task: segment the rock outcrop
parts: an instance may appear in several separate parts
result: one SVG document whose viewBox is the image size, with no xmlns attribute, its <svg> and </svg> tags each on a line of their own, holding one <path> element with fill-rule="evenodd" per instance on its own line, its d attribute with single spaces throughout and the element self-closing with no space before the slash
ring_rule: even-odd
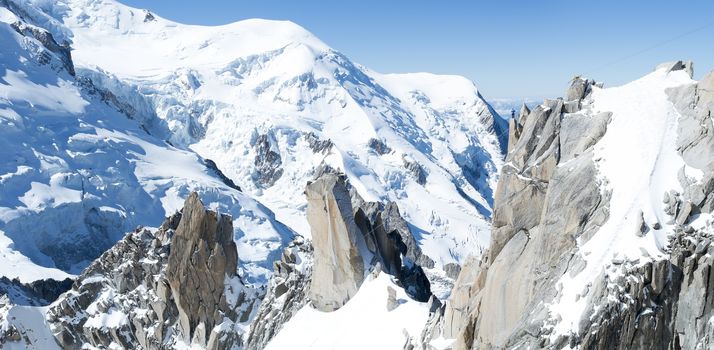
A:
<svg viewBox="0 0 714 350">
<path fill-rule="evenodd" d="M 454 348 L 496 348 L 541 347 L 542 328 L 549 316 L 545 305 L 556 297 L 555 283 L 565 271 L 580 263 L 574 253 L 577 248 L 576 240 L 586 240 L 607 220 L 607 193 L 601 193 L 590 149 L 604 133 L 609 118 L 609 114 L 593 114 L 588 111 L 569 113 L 562 99 L 546 101 L 519 118 L 518 132 L 511 132 L 515 139 L 509 141 L 510 147 L 495 196 L 492 237 L 490 249 L 481 260 L 472 260 L 463 266 L 450 297 L 442 311 L 435 313 L 425 332 L 422 345 L 428 348 L 429 341 L 439 336 L 455 339 Z M 569 101 L 575 101 L 579 106 L 588 102 L 581 99 L 588 96 L 594 81 L 579 79 L 574 80 L 567 97 Z M 567 162 L 567 167 L 557 166 Z"/>
<path fill-rule="evenodd" d="M 661 69 L 665 69 L 666 72 L 670 72 L 682 70 L 686 71 L 690 78 L 693 77 L 693 64 L 692 60 L 686 61 L 679 60 L 677 61 L 666 62 L 658 65 L 655 70 Z"/>
<path fill-rule="evenodd" d="M 0 278 L 0 296 L 6 295 L 10 303 L 17 305 L 26 305 L 41 306 L 48 305 L 59 297 L 59 295 L 70 289 L 74 281 L 68 278 L 60 281 L 52 279 L 44 279 L 35 281 L 28 283 L 23 283 L 17 279 L 9 279 L 4 276 Z"/>
<path fill-rule="evenodd" d="M 380 155 L 384 155 L 389 153 L 393 151 L 392 150 L 383 140 L 374 138 L 369 139 L 367 146 L 368 145 L 376 154 Z"/>
<path fill-rule="evenodd" d="M 671 250 L 669 258 L 641 264 L 624 264 L 603 272 L 592 287 L 592 296 L 586 314 L 594 315 L 588 320 L 583 320 L 581 327 L 588 330 L 581 338 L 575 337 L 568 339 L 563 338 L 561 342 L 585 349 L 706 349 L 714 347 L 714 304 L 709 296 L 714 293 L 713 258 L 714 248 L 711 244 L 713 228 L 711 224 L 705 229 L 692 234 L 680 229 L 670 238 Z"/>
<path fill-rule="evenodd" d="M 71 290 L 60 297 L 47 313 L 48 322 L 60 345 L 67 349 L 79 348 L 83 344 L 107 347 L 113 343 L 127 347 L 139 344 L 145 348 L 158 348 L 169 329 L 163 326 L 165 320 L 177 318 L 177 310 L 170 298 L 170 291 L 165 279 L 154 277 L 164 274 L 170 245 L 162 243 L 161 238 L 173 233 L 180 218 L 180 213 L 167 219 L 155 236 L 147 230 L 141 229 L 129 234 L 89 266 L 77 280 Z M 161 325 L 150 334 L 142 334 L 138 331 L 148 329 L 149 323 Z M 112 312 L 114 323 L 102 323 L 104 314 Z M 134 322 L 138 335 L 131 331 L 130 320 Z M 145 288 L 153 290 L 152 294 L 144 293 Z M 140 308 L 145 315 L 137 314 Z"/>
<path fill-rule="evenodd" d="M 359 287 L 369 269 L 379 263 L 382 270 L 396 277 L 401 285 L 413 299 L 426 302 L 431 296 L 430 284 L 421 266 L 433 268 L 434 262 L 422 253 L 394 203 L 385 204 L 373 202 L 365 202 L 347 182 L 345 176 L 332 173 L 325 173 L 307 185 L 306 192 L 308 199 L 308 220 L 311 226 L 314 250 L 314 259 L 312 283 L 308 294 L 313 304 L 320 310 L 329 311 L 339 308 L 352 297 Z"/>
<path fill-rule="evenodd" d="M 420 164 L 414 160 L 405 157 L 403 160 L 403 165 L 405 169 L 409 172 L 418 184 L 422 185 L 422 186 L 426 184 L 428 174 L 424 168 Z"/>
<path fill-rule="evenodd" d="M 319 138 L 316 134 L 312 132 L 307 133 L 303 134 L 303 138 L 307 141 L 311 149 L 315 153 L 324 153 L 330 150 L 334 146 L 333 142 L 329 139 L 324 140 Z"/>
<path fill-rule="evenodd" d="M 282 168 L 282 159 L 277 148 L 276 142 L 272 141 L 269 134 L 260 134 L 257 138 L 254 144 L 255 155 L 254 164 L 254 180 L 258 186 L 268 187 L 272 186 L 282 175 L 284 170 Z"/>
<path fill-rule="evenodd" d="M 364 239 L 354 219 L 349 191 L 345 185 L 345 180 L 333 174 L 327 174 L 306 185 L 306 193 L 308 204 L 306 213 L 310 224 L 314 250 L 314 261 L 312 281 L 310 286 L 308 295 L 315 307 L 322 311 L 332 311 L 342 306 L 356 293 L 364 278 L 365 269 L 369 262 L 370 256 L 364 256 L 365 251 L 358 249 L 360 245 L 364 246 Z"/>
<path fill-rule="evenodd" d="M 206 210 L 196 194 L 192 193 L 186 201 L 183 210 L 166 219 L 156 233 L 141 228 L 129 234 L 89 266 L 75 282 L 71 290 L 64 294 L 48 309 L 47 320 L 59 344 L 66 349 L 80 348 L 85 344 L 102 348 L 117 346 L 125 348 L 161 349 L 182 344 L 191 344 L 211 349 L 228 348 L 242 345 L 240 323 L 246 322 L 261 294 L 257 291 L 244 285 L 236 274 L 237 253 L 232 234 L 232 221 L 230 216 Z"/>
<path fill-rule="evenodd" d="M 181 219 L 171 240 L 171 247 L 166 269 L 166 278 L 178 310 L 179 326 L 186 342 L 204 345 L 209 341 L 208 336 L 214 326 L 221 323 L 224 317 L 233 318 L 224 291 L 227 281 L 237 279 L 237 251 L 233 236 L 232 217 L 206 210 L 195 192 L 189 196 L 184 205 Z"/>
<path fill-rule="evenodd" d="M 523 126 L 527 120 L 527 116 L 530 114 L 530 110 L 525 103 L 521 107 L 517 119 L 513 118 L 509 119 L 509 134 L 507 150 L 510 150 L 514 148 L 515 144 L 520 137 L 523 130 Z"/>
<path fill-rule="evenodd" d="M 204 163 L 208 169 L 212 171 L 218 178 L 220 178 L 223 183 L 232 188 L 238 191 L 243 191 L 233 180 L 228 177 L 219 169 L 217 165 L 213 160 L 209 159 L 204 159 Z"/>
<path fill-rule="evenodd" d="M 429 281 L 421 266 L 433 267 L 434 261 L 422 253 L 394 203 L 365 202 L 349 184 L 345 176 L 328 167 L 323 167 L 318 172 L 316 179 L 308 183 L 305 191 L 308 201 L 307 214 L 311 229 L 312 242 L 305 242 L 300 236 L 283 252 L 281 259 L 274 264 L 274 273 L 269 283 L 267 292 L 248 334 L 245 345 L 245 349 L 262 349 L 299 309 L 309 303 L 318 310 L 329 312 L 340 308 L 354 296 L 369 273 L 377 274 L 383 271 L 395 277 L 398 285 L 413 299 L 439 306 L 438 300 L 432 295 Z"/>
</svg>

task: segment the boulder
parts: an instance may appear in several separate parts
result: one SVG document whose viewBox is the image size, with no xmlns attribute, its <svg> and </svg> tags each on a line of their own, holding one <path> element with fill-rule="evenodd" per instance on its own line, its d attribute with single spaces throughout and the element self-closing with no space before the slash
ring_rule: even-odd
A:
<svg viewBox="0 0 714 350">
<path fill-rule="evenodd" d="M 694 208 L 691 202 L 687 201 L 682 204 L 682 205 L 680 210 L 676 217 L 676 218 L 675 222 L 679 225 L 681 226 L 687 223 L 689 219 L 689 217 L 692 212 Z"/>
<path fill-rule="evenodd" d="M 578 101 L 584 98 L 589 91 L 590 87 L 590 81 L 583 79 L 579 76 L 577 76 L 572 79 L 569 87 L 566 93 L 565 101 Z"/>
<path fill-rule="evenodd" d="M 650 229 L 645 220 L 643 211 L 642 213 L 641 211 L 640 214 L 638 218 L 638 225 L 637 223 L 638 230 L 634 233 L 638 236 L 641 237 L 645 235 Z"/>
</svg>

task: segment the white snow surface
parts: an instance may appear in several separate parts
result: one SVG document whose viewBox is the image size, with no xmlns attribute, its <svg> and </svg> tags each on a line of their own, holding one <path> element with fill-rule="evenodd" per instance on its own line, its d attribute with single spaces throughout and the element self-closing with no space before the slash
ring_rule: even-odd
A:
<svg viewBox="0 0 714 350">
<path fill-rule="evenodd" d="M 592 109 L 594 113 L 608 111 L 613 112 L 612 118 L 602 139 L 594 146 L 595 152 L 594 157 L 604 189 L 611 191 L 609 219 L 588 242 L 578 242 L 583 259 L 587 262 L 585 269 L 574 277 L 565 274 L 558 285 L 563 288 L 561 300 L 550 307 L 553 316 L 558 315 L 563 319 L 556 324 L 552 337 L 578 331 L 578 324 L 587 304 L 587 298 L 576 298 L 587 284 L 592 282 L 615 259 L 643 263 L 647 260 L 665 258 L 663 251 L 667 243 L 666 233 L 673 231 L 673 226 L 667 223 L 671 218 L 664 211 L 662 200 L 664 193 L 670 190 L 683 191 L 676 175 L 685 164 L 676 149 L 677 125 L 679 114 L 664 92 L 667 88 L 694 83 L 684 71 L 667 72 L 660 69 L 640 79 L 619 87 L 604 89 L 594 88 Z M 638 221 L 641 211 L 647 224 L 659 223 L 663 226 L 639 238 L 635 233 L 639 230 Z M 643 250 L 649 255 L 644 257 Z"/>
<path fill-rule="evenodd" d="M 2 317 L 0 321 L 0 331 L 3 331 L 13 326 L 27 338 L 28 342 L 23 339 L 18 342 L 8 342 L 4 343 L 2 348 L 5 350 L 58 350 L 62 349 L 57 344 L 53 335 L 50 330 L 49 326 L 45 320 L 46 307 L 19 306 L 15 305 L 7 305 L 0 308 L 0 314 Z"/>
<path fill-rule="evenodd" d="M 232 214 L 241 263 L 241 274 L 250 282 L 264 283 L 272 271 L 272 263 L 283 246 L 292 239 L 292 231 L 277 221 L 269 210 L 250 197 L 228 187 L 205 166 L 202 159 L 193 151 L 175 148 L 168 143 L 147 133 L 139 120 L 132 120 L 115 108 L 103 102 L 91 88 L 80 83 L 62 69 L 57 57 L 47 51 L 35 39 L 19 35 L 9 24 L 20 20 L 6 9 L 0 8 L 0 41 L 4 49 L 0 52 L 0 275 L 28 282 L 45 278 L 64 279 L 80 272 L 85 266 L 129 231 L 140 225 L 157 227 L 166 216 L 181 208 L 185 197 L 192 191 L 198 191 L 203 201 L 213 209 Z M 37 64 L 40 55 L 49 55 L 50 64 Z"/>
<path fill-rule="evenodd" d="M 333 312 L 321 312 L 307 305 L 298 311 L 267 346 L 266 350 L 277 349 L 401 349 L 409 336 L 418 338 L 429 315 L 427 304 L 414 301 L 403 290 L 394 283 L 389 275 L 382 273 L 375 278 L 370 276 L 363 284 L 355 296 L 339 309 Z M 393 288 L 396 292 L 397 307 L 391 311 L 387 310 L 388 288 Z"/>
<path fill-rule="evenodd" d="M 254 19 L 212 27 L 179 24 L 154 15 L 154 20 L 145 22 L 145 11 L 128 7 L 111 0 L 61 0 L 69 9 L 56 17 L 71 30 L 74 60 L 80 75 L 89 77 L 121 98 L 139 105 L 144 113 L 155 117 L 153 135 L 163 135 L 179 148 L 191 149 L 203 157 L 214 160 L 226 175 L 276 213 L 277 219 L 309 238 L 309 227 L 304 215 L 306 203 L 303 193 L 305 185 L 320 164 L 327 164 L 346 173 L 350 181 L 366 200 L 396 201 L 425 253 L 435 260 L 438 266 L 459 261 L 488 245 L 492 197 L 502 156 L 497 136 L 484 121 L 497 118 L 502 133 L 506 126 L 481 97 L 472 81 L 456 76 L 440 76 L 424 73 L 382 75 L 354 63 L 299 26 L 291 22 Z M 267 134 L 271 149 L 280 154 L 283 174 L 271 187 L 258 183 L 254 164 L 256 138 Z M 417 162 L 428 173 L 425 186 L 418 184 L 405 168 L 405 159 Z M 305 138 L 308 132 L 323 140 L 331 139 L 335 146 L 326 152 L 313 152 Z M 393 151 L 380 156 L 366 145 L 371 138 L 382 140 Z"/>
</svg>

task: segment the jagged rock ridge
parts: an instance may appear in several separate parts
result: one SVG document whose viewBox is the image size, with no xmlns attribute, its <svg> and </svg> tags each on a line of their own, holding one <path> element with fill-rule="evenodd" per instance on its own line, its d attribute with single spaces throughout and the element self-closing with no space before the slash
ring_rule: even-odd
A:
<svg viewBox="0 0 714 350">
<path fill-rule="evenodd" d="M 242 324 L 248 320 L 261 296 L 259 292 L 243 285 L 236 273 L 238 257 L 232 234 L 232 221 L 230 216 L 205 209 L 195 192 L 187 198 L 182 212 L 170 216 L 156 232 L 140 229 L 128 235 L 93 263 L 75 282 L 73 288 L 59 299 L 48 311 L 48 321 L 59 343 L 65 348 L 79 348 L 86 344 L 99 347 L 120 346 L 126 348 L 160 349 L 185 344 L 194 344 L 203 348 L 223 349 L 241 345 Z"/>
</svg>

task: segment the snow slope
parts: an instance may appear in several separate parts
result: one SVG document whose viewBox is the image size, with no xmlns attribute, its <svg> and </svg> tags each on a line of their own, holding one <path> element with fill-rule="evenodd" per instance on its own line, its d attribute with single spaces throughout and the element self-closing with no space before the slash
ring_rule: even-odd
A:
<svg viewBox="0 0 714 350">
<path fill-rule="evenodd" d="M 6 330 L 12 325 L 26 337 L 26 341 L 3 343 L 3 349 L 12 350 L 57 350 L 61 349 L 57 344 L 54 337 L 49 328 L 44 316 L 48 307 L 17 306 L 7 305 L 0 308 L 0 314 L 5 315 L 4 319 L 0 320 L 0 333 Z"/>
<path fill-rule="evenodd" d="M 664 67 L 640 79 L 619 87 L 604 89 L 593 87 L 592 112 L 611 111 L 613 115 L 604 136 L 595 146 L 595 159 L 605 190 L 611 191 L 609 219 L 592 238 L 580 245 L 580 253 L 587 263 L 585 269 L 575 276 L 565 275 L 561 280 L 563 296 L 558 304 L 552 305 L 551 311 L 562 318 L 551 337 L 577 331 L 578 323 L 587 304 L 587 298 L 580 298 L 580 294 L 588 283 L 592 283 L 603 268 L 612 264 L 613 260 L 646 262 L 650 257 L 662 259 L 667 243 L 667 232 L 673 232 L 673 225 L 662 204 L 662 194 L 671 190 L 683 192 L 677 174 L 686 165 L 676 147 L 677 123 L 679 115 L 664 91 L 668 88 L 694 83 L 684 70 L 669 72 Z M 641 212 L 647 224 L 660 223 L 660 228 L 640 237 L 634 234 L 639 228 Z M 689 168 L 690 172 L 697 169 Z"/>
<path fill-rule="evenodd" d="M 480 96 L 473 83 L 461 77 L 425 74 L 381 75 L 354 63 L 292 22 L 248 20 L 222 26 L 206 27 L 179 24 L 109 0 L 61 0 L 50 12 L 71 30 L 78 75 L 88 77 L 123 100 L 137 102 L 143 112 L 155 114 L 167 128 L 166 138 L 179 148 L 190 149 L 214 161 L 233 180 L 276 213 L 278 219 L 306 237 L 310 233 L 304 215 L 304 186 L 319 165 L 325 164 L 344 171 L 365 200 L 396 200 L 426 254 L 435 259 L 437 266 L 460 261 L 488 244 L 492 193 L 501 161 L 505 124 Z M 265 139 L 280 160 L 270 165 L 281 174 L 266 183 L 257 168 L 260 147 Z M 334 146 L 315 151 L 309 139 L 330 140 Z M 424 185 L 406 166 L 416 163 L 426 177 Z M 377 139 L 388 147 L 388 152 L 377 152 L 368 144 Z"/>
<path fill-rule="evenodd" d="M 292 238 L 292 232 L 277 221 L 269 210 L 254 200 L 225 185 L 194 151 L 178 149 L 146 132 L 139 121 L 130 119 L 117 105 L 108 102 L 108 95 L 84 80 L 77 80 L 63 67 L 57 56 L 31 35 L 20 35 L 10 24 L 25 22 L 4 7 L 0 7 L 0 41 L 4 47 L 0 55 L 0 213 L 0 275 L 26 282 L 44 278 L 64 279 L 77 273 L 129 231 L 139 225 L 158 226 L 165 216 L 182 207 L 183 197 L 195 189 L 215 209 L 232 214 L 244 276 L 248 281 L 264 283 L 272 270 L 272 263 L 282 246 Z M 27 13 L 36 9 L 24 3 Z"/>
<path fill-rule="evenodd" d="M 382 273 L 375 278 L 370 276 L 353 298 L 341 308 L 333 312 L 325 313 L 306 305 L 292 318 L 268 345 L 266 349 L 396 349 L 402 348 L 409 335 L 418 336 L 429 315 L 428 305 L 411 300 L 403 290 L 394 283 L 389 275 Z M 396 291 L 397 307 L 389 312 L 387 307 L 388 287 Z"/>
</svg>

